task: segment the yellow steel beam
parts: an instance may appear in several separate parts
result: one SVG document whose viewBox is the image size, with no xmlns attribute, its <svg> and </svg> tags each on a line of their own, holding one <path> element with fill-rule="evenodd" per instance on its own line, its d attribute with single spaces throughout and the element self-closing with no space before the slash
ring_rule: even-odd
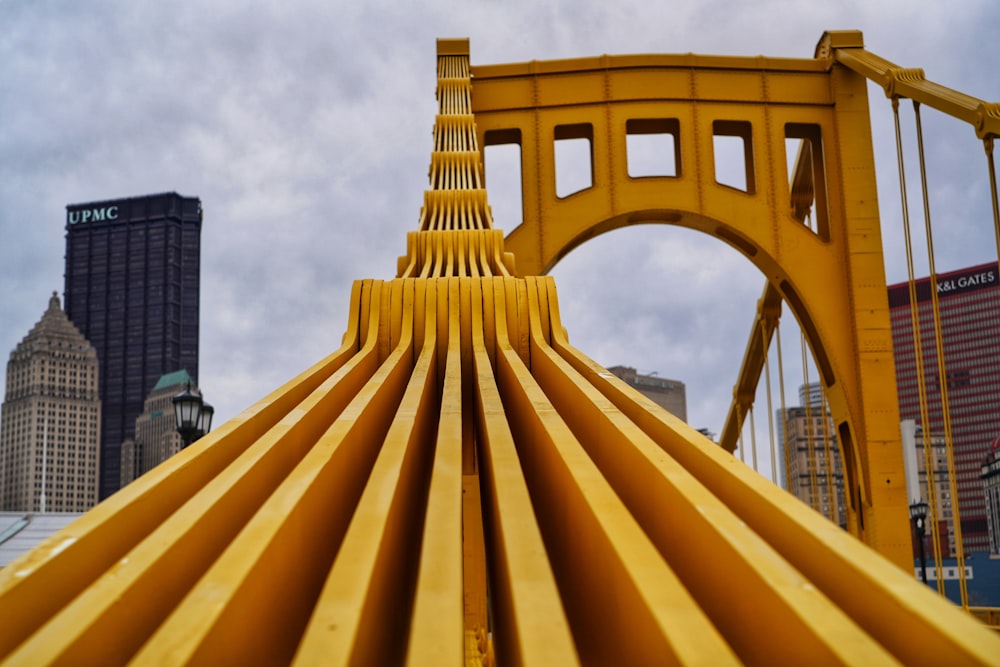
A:
<svg viewBox="0 0 1000 667">
<path fill-rule="evenodd" d="M 928 80 L 922 68 L 902 68 L 864 49 L 862 34 L 858 31 L 827 31 L 816 47 L 816 58 L 830 58 L 881 86 L 888 97 L 908 98 L 931 107 L 971 125 L 980 139 L 1000 137 L 1000 103 L 984 101 Z"/>
<path fill-rule="evenodd" d="M 539 327 L 532 332 L 533 372 L 587 452 L 647 534 L 744 663 L 770 664 L 839 662 L 849 664 L 892 663 L 890 655 L 847 617 L 834 607 L 738 517 L 611 403 L 548 344 Z M 552 283 L 528 278 L 534 325 L 542 317 L 559 317 Z M 774 627 L 782 627 L 787 633 L 785 642 L 763 643 L 758 638 Z M 553 299 L 544 309 L 533 306 L 547 297 Z M 558 342 L 562 352 L 572 355 L 564 339 Z M 677 526 L 684 526 L 684 540 L 678 540 Z M 823 617 L 821 626 L 814 620 Z"/>
<path fill-rule="evenodd" d="M 412 350 L 399 347 L 400 379 L 409 381 L 400 401 L 378 406 L 384 424 L 391 421 L 384 443 L 374 431 L 367 434 L 381 449 L 359 502 L 353 510 L 350 526 L 327 574 L 296 653 L 295 661 L 300 664 L 313 664 L 322 660 L 332 664 L 382 664 L 399 660 L 405 653 L 404 637 L 409 621 L 408 609 L 417 563 L 409 560 L 406 567 L 399 567 L 399 554 L 416 552 L 421 540 L 420 524 L 424 513 L 425 480 L 433 452 L 433 420 L 439 398 L 436 367 L 436 322 L 433 316 L 426 319 L 424 342 L 414 365 Z M 437 294 L 412 281 L 405 281 L 414 311 L 427 299 L 435 299 Z M 385 634 L 401 637 L 398 641 L 385 642 Z M 414 321 L 408 317 L 404 327 Z"/>
<path fill-rule="evenodd" d="M 736 450 L 743 422 L 754 402 L 759 379 L 768 355 L 769 346 L 780 316 L 782 299 L 780 292 L 771 283 L 766 283 L 762 295 L 757 304 L 757 311 L 750 332 L 739 374 L 733 390 L 733 401 L 727 414 L 718 442 L 723 448 L 732 453 Z"/>
<path fill-rule="evenodd" d="M 473 339 L 477 428 L 484 495 L 483 515 L 490 532 L 494 578 L 492 592 L 495 635 L 498 646 L 497 653 L 512 664 L 572 664 L 576 651 L 518 456 L 515 442 L 494 373 L 495 339 L 497 330 L 507 339 L 506 316 L 503 301 L 496 301 L 491 281 L 482 281 L 482 288 L 472 290 Z"/>
<path fill-rule="evenodd" d="M 380 417 L 388 402 L 394 404 L 410 372 L 412 336 L 406 329 L 404 336 L 392 354 L 360 388 L 350 394 L 351 401 L 285 478 L 187 595 L 137 655 L 136 662 L 156 661 L 167 655 L 176 663 L 241 661 L 288 662 L 296 649 L 298 636 L 338 547 L 345 551 L 347 523 L 355 506 L 365 506 L 360 471 L 370 469 L 377 454 L 379 461 L 393 454 L 393 447 L 375 448 L 363 438 L 384 428 Z M 308 554 L 302 554 L 301 536 L 319 511 L 334 513 Z M 281 572 L 294 568 L 303 574 L 295 580 L 262 576 L 267 572 Z M 388 289 L 381 290 L 384 302 L 401 298 L 400 285 L 393 285 L 391 296 Z M 261 617 L 257 608 L 268 608 L 275 616 L 269 620 Z M 204 599 L 216 599 L 220 604 L 206 606 Z"/>
<path fill-rule="evenodd" d="M 410 640 L 411 660 L 424 664 L 458 665 L 464 662 L 464 643 L 454 641 L 465 632 L 462 521 L 463 500 L 462 475 L 462 379 L 458 279 L 438 280 L 438 312 L 446 314 L 447 321 L 442 331 L 445 335 L 444 374 L 433 464 L 430 476 L 423 542 L 419 560 L 420 566 L 413 617 L 413 632 Z"/>
<path fill-rule="evenodd" d="M 501 318 L 497 323 L 497 376 L 521 460 L 543 531 L 550 535 L 547 546 L 580 652 L 596 663 L 645 664 L 661 661 L 683 663 L 728 664 L 736 662 L 731 650 L 688 593 L 679 578 L 662 559 L 651 542 L 580 445 L 527 366 L 504 334 Z M 523 282 L 508 284 L 496 282 L 497 299 L 512 299 L 511 291 L 528 293 Z"/>
</svg>

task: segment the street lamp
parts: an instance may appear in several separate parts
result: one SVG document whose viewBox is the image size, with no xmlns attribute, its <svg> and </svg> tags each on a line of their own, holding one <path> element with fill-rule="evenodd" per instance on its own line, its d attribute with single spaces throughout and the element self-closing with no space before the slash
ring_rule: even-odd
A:
<svg viewBox="0 0 1000 667">
<path fill-rule="evenodd" d="M 183 439 L 183 447 L 186 447 L 210 430 L 211 420 L 215 410 L 204 402 L 200 393 L 193 392 L 189 381 L 185 391 L 172 398 L 175 410 L 176 429 Z"/>
<path fill-rule="evenodd" d="M 913 525 L 919 547 L 919 553 L 921 565 L 921 576 L 923 583 L 927 584 L 925 555 L 924 544 L 924 538 L 926 526 L 926 520 L 928 513 L 928 503 L 919 501 L 909 505 L 910 518 Z"/>
<path fill-rule="evenodd" d="M 202 403 L 201 409 L 197 425 L 198 432 L 198 438 L 206 434 L 210 431 L 212 419 L 214 414 L 214 407 L 207 403 L 203 402 Z"/>
</svg>

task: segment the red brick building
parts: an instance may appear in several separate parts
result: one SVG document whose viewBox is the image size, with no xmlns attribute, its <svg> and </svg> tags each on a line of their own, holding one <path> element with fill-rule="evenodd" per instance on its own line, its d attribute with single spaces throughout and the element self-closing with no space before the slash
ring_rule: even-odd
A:
<svg viewBox="0 0 1000 667">
<path fill-rule="evenodd" d="M 995 262 L 937 275 L 935 288 L 938 298 L 946 380 L 963 542 L 966 551 L 989 551 L 990 545 L 981 467 L 993 441 L 1000 435 L 1000 272 Z M 922 423 L 919 396 L 918 377 L 908 282 L 889 286 L 890 312 L 901 416 Z M 937 352 L 930 278 L 922 278 L 915 283 L 930 426 L 922 424 L 924 431 L 944 435 L 943 404 Z"/>
</svg>

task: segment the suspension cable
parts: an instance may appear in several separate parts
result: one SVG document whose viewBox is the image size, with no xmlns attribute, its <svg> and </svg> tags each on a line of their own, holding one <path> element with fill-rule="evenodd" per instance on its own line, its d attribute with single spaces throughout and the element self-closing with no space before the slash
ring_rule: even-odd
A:
<svg viewBox="0 0 1000 667">
<path fill-rule="evenodd" d="M 1000 199 L 998 195 L 996 170 L 993 151 L 994 145 L 994 136 L 987 136 L 984 140 L 984 147 L 987 159 L 989 176 L 994 226 L 998 256 L 998 263 L 1000 263 Z"/>
<path fill-rule="evenodd" d="M 839 524 L 839 518 L 837 510 L 839 501 L 833 475 L 834 464 L 833 447 L 833 435 L 825 389 L 821 384 L 821 393 L 820 408 L 821 416 L 819 441 L 825 450 L 826 468 L 826 484 L 828 497 L 829 517 L 833 522 Z"/>
<path fill-rule="evenodd" d="M 782 347 L 781 349 L 780 322 L 775 329 L 776 348 L 778 363 L 778 373 L 780 397 L 780 406 L 782 418 L 784 442 L 783 441 L 784 468 L 787 491 L 793 493 L 791 477 L 791 439 L 790 424 L 785 395 Z"/>
<path fill-rule="evenodd" d="M 911 225 L 909 215 L 901 132 L 898 109 L 898 96 L 891 99 L 893 109 L 903 224 L 911 321 L 917 376 L 917 383 L 922 435 L 925 459 L 925 468 L 931 516 L 936 518 L 936 512 L 933 480 L 934 468 L 928 453 L 928 443 L 932 443 L 932 436 L 927 393 L 922 338 L 914 272 Z M 941 561 L 936 558 L 935 563 L 936 578 L 939 594 L 945 595 Z M 933 541 L 938 542 L 937 531 L 933 531 Z M 941 552 L 939 545 L 934 554 Z M 919 480 L 917 492 L 920 493 Z"/>
<path fill-rule="evenodd" d="M 773 408 L 771 384 L 771 380 L 769 366 L 769 347 L 765 330 L 762 326 L 761 331 L 764 353 L 764 365 L 766 389 L 766 400 L 769 432 L 771 471 L 771 481 L 776 484 L 778 479 L 776 469 L 777 463 L 776 458 L 774 425 Z"/>
<path fill-rule="evenodd" d="M 809 383 L 807 343 L 804 332 L 800 334 L 802 370 L 803 374 L 803 385 L 805 389 L 804 398 L 805 424 L 807 447 L 807 468 L 809 472 L 810 491 L 812 495 L 812 504 L 814 509 L 821 511 L 817 471 L 818 466 L 815 455 L 815 445 L 811 406 L 811 391 Z"/>
<path fill-rule="evenodd" d="M 759 473 L 758 462 L 756 438 L 755 434 L 754 413 L 753 405 L 751 405 L 748 411 L 749 422 L 750 426 L 751 454 L 752 452 L 752 467 L 754 471 Z"/>
<path fill-rule="evenodd" d="M 951 423 L 949 391 L 939 301 L 936 288 L 931 290 L 932 307 L 941 401 L 948 469 L 952 516 L 955 534 L 957 566 L 959 577 L 962 607 L 968 610 L 968 598 L 960 508 L 954 459 L 954 447 Z M 932 229 L 930 213 L 926 171 L 919 103 L 914 101 L 914 107 L 921 181 L 924 209 L 925 229 L 931 286 L 936 285 L 936 272 Z M 938 516 L 932 515 L 936 523 Z"/>
<path fill-rule="evenodd" d="M 944 583 L 941 571 L 943 559 L 940 537 L 937 527 L 939 513 L 937 471 L 937 462 L 935 454 L 934 438 L 930 428 L 930 420 L 928 415 L 926 435 L 922 430 L 922 440 L 925 463 L 925 476 L 930 514 L 936 528 L 932 532 L 932 540 L 939 593 L 944 595 Z M 933 241 L 931 239 L 929 223 L 930 219 L 929 202 L 927 191 L 919 104 L 914 100 L 914 112 L 916 121 L 921 172 L 922 194 L 930 260 L 930 284 L 934 285 Z M 955 477 L 953 468 L 947 464 L 948 439 L 946 437 L 946 473 L 949 477 L 952 518 L 953 523 L 958 521 L 958 515 L 954 513 L 956 509 L 957 494 L 954 488 Z M 940 321 L 936 305 L 932 301 L 934 323 Z M 962 547 L 960 538 L 957 549 Z M 936 302 L 936 289 L 933 294 Z M 923 380 L 920 388 L 924 387 Z M 920 336 L 922 344 L 922 331 Z M 948 391 L 946 385 L 944 391 Z M 946 422 L 950 425 L 950 419 Z"/>
<path fill-rule="evenodd" d="M 741 462 L 746 463 L 745 456 L 743 429 L 742 427 L 739 432 L 738 445 L 740 454 L 740 458 Z M 737 413 L 738 423 L 743 424 L 743 415 L 740 414 L 740 407 L 737 403 Z"/>
</svg>

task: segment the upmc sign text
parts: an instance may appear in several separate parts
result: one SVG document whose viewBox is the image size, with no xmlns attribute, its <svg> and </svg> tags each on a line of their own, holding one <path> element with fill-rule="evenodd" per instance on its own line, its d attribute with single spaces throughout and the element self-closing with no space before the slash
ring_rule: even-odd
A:
<svg viewBox="0 0 1000 667">
<path fill-rule="evenodd" d="M 115 205 L 102 208 L 87 209 L 68 212 L 68 224 L 77 224 L 95 221 L 114 220 L 118 218 L 118 213 L 119 207 Z"/>
</svg>

